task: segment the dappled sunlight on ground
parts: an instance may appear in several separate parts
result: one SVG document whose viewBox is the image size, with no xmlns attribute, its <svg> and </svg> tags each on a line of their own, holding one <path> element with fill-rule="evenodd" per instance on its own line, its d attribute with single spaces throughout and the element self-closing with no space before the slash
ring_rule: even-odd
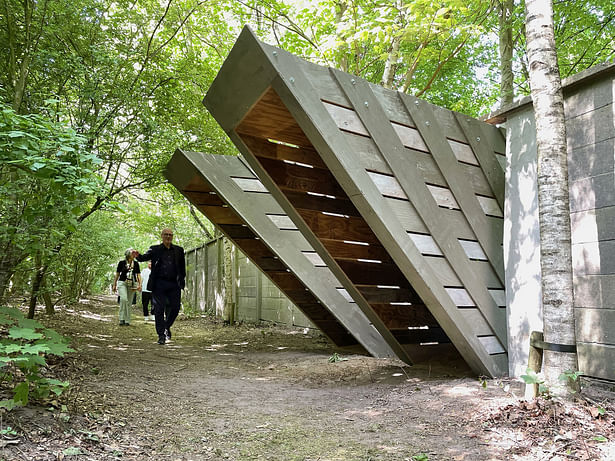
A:
<svg viewBox="0 0 615 461">
<path fill-rule="evenodd" d="M 205 317 L 187 318 L 181 314 L 173 328 L 173 340 L 158 346 L 153 322 L 134 321 L 129 328 L 117 325 L 117 304 L 111 295 L 40 319 L 46 324 L 72 337 L 75 351 L 48 369 L 57 378 L 70 380 L 72 388 L 60 398 L 41 402 L 40 406 L 5 415 L 3 422 L 26 432 L 14 445 L 0 445 L 0 459 L 47 461 L 65 459 L 64 450 L 78 446 L 83 452 L 83 459 L 138 461 L 151 458 L 157 461 L 250 461 L 272 460 L 409 461 L 422 458 L 430 461 L 541 460 L 568 459 L 588 460 L 611 459 L 615 408 L 606 397 L 596 400 L 606 411 L 605 415 L 591 416 L 597 405 L 586 403 L 564 410 L 558 406 L 522 404 L 514 395 L 522 395 L 518 381 L 504 379 L 482 381 L 457 371 L 464 368 L 433 361 L 411 367 L 397 360 L 373 358 L 337 350 L 315 331 L 291 330 L 271 325 L 227 325 Z M 596 435 L 604 435 L 606 442 L 594 440 Z"/>
</svg>

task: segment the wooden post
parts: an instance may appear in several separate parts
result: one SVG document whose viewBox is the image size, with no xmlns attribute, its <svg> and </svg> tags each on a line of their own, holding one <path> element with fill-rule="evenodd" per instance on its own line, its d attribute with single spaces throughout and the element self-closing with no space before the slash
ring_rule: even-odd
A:
<svg viewBox="0 0 615 461">
<path fill-rule="evenodd" d="M 532 344 L 543 341 L 543 333 L 536 331 L 531 332 L 528 363 L 528 368 L 538 374 L 541 370 L 543 357 L 543 353 L 542 349 L 536 347 Z M 535 398 L 539 395 L 539 384 L 526 384 L 525 393 L 525 398 L 528 400 Z"/>
<path fill-rule="evenodd" d="M 259 322 L 262 320 L 262 274 L 259 268 L 255 266 L 256 274 L 256 321 Z"/>
</svg>

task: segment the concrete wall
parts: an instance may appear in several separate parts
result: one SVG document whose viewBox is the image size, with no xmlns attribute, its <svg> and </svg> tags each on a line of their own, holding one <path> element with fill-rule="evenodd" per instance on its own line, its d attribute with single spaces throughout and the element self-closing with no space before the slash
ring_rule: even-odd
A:
<svg viewBox="0 0 615 461">
<path fill-rule="evenodd" d="M 588 70 L 563 82 L 567 130 L 575 312 L 579 370 L 587 375 L 607 379 L 615 379 L 615 370 L 612 365 L 615 359 L 615 107 L 613 103 L 615 92 L 615 62 Z M 504 243 L 509 337 L 509 367 L 511 376 L 520 376 L 526 369 L 529 343 L 529 333 L 534 330 L 542 331 L 536 170 L 537 160 L 532 102 L 525 99 L 510 110 L 495 115 L 506 119 L 507 139 L 507 175 Z"/>
<path fill-rule="evenodd" d="M 236 304 L 236 318 L 241 321 L 247 321 L 256 322 L 261 321 L 274 322 L 293 326 L 315 328 L 298 308 L 240 251 L 233 247 L 233 299 Z M 186 280 L 186 291 L 183 297 L 183 302 L 190 307 L 203 312 L 214 312 L 217 316 L 221 316 L 223 312 L 223 268 L 222 239 L 214 239 L 200 247 L 186 252 L 187 275 Z"/>
</svg>

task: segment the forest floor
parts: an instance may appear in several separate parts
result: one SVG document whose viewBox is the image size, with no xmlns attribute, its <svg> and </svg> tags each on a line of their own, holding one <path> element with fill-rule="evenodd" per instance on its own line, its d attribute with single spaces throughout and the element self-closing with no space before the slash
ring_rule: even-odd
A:
<svg viewBox="0 0 615 461">
<path fill-rule="evenodd" d="M 409 367 L 398 361 L 368 357 L 337 350 L 315 332 L 264 325 L 225 326 L 209 317 L 188 318 L 180 314 L 173 329 L 173 340 L 165 346 L 157 345 L 153 322 L 145 322 L 135 306 L 132 325 L 121 328 L 117 323 L 117 306 L 112 296 L 90 299 L 58 311 L 53 317 L 39 316 L 41 322 L 72 338 L 74 352 L 48 366 L 47 374 L 71 381 L 71 388 L 59 398 L 1 414 L 0 460 L 287 460 L 319 461 L 348 460 L 405 460 L 424 461 L 447 460 L 615 460 L 615 393 L 594 383 L 583 389 L 584 398 L 566 406 L 552 400 L 522 401 L 522 386 L 512 379 L 480 381 L 460 363 L 431 363 Z M 341 361 L 329 361 L 337 353 Z"/>
</svg>

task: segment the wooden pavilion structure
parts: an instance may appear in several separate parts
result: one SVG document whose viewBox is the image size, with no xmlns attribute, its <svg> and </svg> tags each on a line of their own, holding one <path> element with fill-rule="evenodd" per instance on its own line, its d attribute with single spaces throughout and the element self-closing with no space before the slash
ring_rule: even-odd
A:
<svg viewBox="0 0 615 461">
<path fill-rule="evenodd" d="M 362 346 L 367 352 L 376 357 L 395 357 L 394 352 L 365 316 L 347 296 L 329 269 L 320 263 L 318 257 L 308 243 L 240 157 L 213 155 L 177 150 L 168 165 L 165 173 L 170 182 L 262 270 L 298 308 L 338 347 Z"/>
<path fill-rule="evenodd" d="M 352 75 L 306 62 L 289 53 L 261 42 L 245 27 L 204 99 L 204 104 L 233 141 L 263 185 L 366 317 L 399 358 L 409 362 L 434 345 L 450 341 L 476 373 L 494 376 L 506 374 L 508 365 L 502 246 L 505 140 L 499 129 L 469 117 L 437 107 L 419 99 L 374 85 Z"/>
</svg>

